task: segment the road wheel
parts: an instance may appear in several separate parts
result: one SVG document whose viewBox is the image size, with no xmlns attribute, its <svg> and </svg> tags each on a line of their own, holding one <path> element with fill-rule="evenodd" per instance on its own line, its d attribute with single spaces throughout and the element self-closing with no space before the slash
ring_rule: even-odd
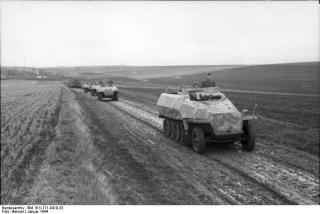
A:
<svg viewBox="0 0 320 214">
<path fill-rule="evenodd" d="M 254 149 L 255 145 L 255 132 L 252 125 L 247 121 L 245 121 L 243 127 L 243 133 L 244 131 L 241 142 L 242 144 L 243 150 L 248 151 L 252 151 Z"/>
<path fill-rule="evenodd" d="M 177 121 L 175 121 L 174 124 L 174 128 L 175 136 L 174 137 L 175 141 L 179 142 L 181 138 L 180 125 L 181 124 Z"/>
<path fill-rule="evenodd" d="M 172 139 L 176 138 L 175 137 L 175 129 L 174 131 L 175 127 L 174 122 L 175 121 L 169 120 L 169 137 Z"/>
<path fill-rule="evenodd" d="M 183 145 L 188 146 L 190 145 L 190 141 L 188 141 L 187 136 L 184 129 L 183 122 L 179 122 L 179 126 L 180 138 L 179 143 Z"/>
<path fill-rule="evenodd" d="M 117 101 L 118 101 L 118 93 L 115 92 L 113 96 L 112 100 Z"/>
<path fill-rule="evenodd" d="M 97 95 L 99 101 L 102 101 L 103 99 L 102 93 L 98 93 L 98 97 Z"/>
<path fill-rule="evenodd" d="M 192 130 L 192 145 L 194 150 L 199 153 L 202 154 L 204 153 L 206 146 L 205 136 L 203 130 L 199 127 L 194 127 Z"/>
<path fill-rule="evenodd" d="M 168 136 L 169 136 L 169 120 L 166 118 L 165 118 L 163 123 L 163 127 L 165 135 Z"/>
</svg>

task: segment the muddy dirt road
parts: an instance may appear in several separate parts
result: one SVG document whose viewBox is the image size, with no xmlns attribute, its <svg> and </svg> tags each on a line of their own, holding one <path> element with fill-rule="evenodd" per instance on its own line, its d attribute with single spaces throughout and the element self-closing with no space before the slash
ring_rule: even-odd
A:
<svg viewBox="0 0 320 214">
<path fill-rule="evenodd" d="M 258 139 L 257 150 L 251 153 L 243 152 L 239 144 L 224 146 L 210 145 L 205 155 L 199 155 L 190 148 L 178 144 L 165 136 L 162 131 L 162 120 L 157 117 L 157 111 L 153 97 L 145 94 L 138 95 L 129 91 L 121 95 L 119 102 L 104 101 L 100 103 L 96 98 L 77 90 L 72 90 L 76 101 L 84 113 L 93 144 L 98 152 L 97 157 L 93 160 L 92 165 L 102 181 L 108 186 L 108 194 L 112 196 L 112 203 L 119 204 L 319 204 L 319 157 L 285 146 L 276 144 L 264 139 Z"/>
</svg>

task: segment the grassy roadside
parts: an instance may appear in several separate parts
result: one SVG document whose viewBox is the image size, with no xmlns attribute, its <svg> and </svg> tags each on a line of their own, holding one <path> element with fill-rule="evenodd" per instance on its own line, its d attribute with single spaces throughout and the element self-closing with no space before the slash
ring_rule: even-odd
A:
<svg viewBox="0 0 320 214">
<path fill-rule="evenodd" d="M 58 124 L 56 128 L 57 135 L 46 151 L 45 158 L 41 166 L 40 172 L 35 180 L 34 185 L 25 201 L 28 204 L 109 204 L 113 202 L 114 198 L 112 198 L 103 179 L 95 170 L 92 164 L 92 160 L 96 158 L 96 153 L 94 149 L 85 119 L 85 113 L 81 110 L 79 105 L 74 99 L 73 93 L 68 88 L 63 88 L 61 100 L 61 110 Z"/>
</svg>

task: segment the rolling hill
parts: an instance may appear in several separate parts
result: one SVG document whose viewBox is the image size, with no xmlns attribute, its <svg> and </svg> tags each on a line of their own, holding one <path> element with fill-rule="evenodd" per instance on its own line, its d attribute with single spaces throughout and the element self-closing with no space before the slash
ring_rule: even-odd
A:
<svg viewBox="0 0 320 214">
<path fill-rule="evenodd" d="M 241 67 L 218 70 L 211 70 L 214 76 L 218 85 L 222 88 L 233 89 L 267 91 L 301 93 L 319 94 L 319 62 L 308 62 L 306 63 L 292 63 L 280 64 L 260 65 Z M 205 78 L 207 72 L 199 73 L 190 75 L 176 76 L 157 78 L 151 78 L 147 80 L 150 82 L 168 85 L 192 85 L 193 82 L 200 81 Z"/>
</svg>

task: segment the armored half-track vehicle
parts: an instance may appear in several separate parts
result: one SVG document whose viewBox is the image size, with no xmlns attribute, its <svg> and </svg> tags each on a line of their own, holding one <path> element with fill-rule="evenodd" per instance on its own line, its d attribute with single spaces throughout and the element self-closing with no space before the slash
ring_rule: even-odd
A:
<svg viewBox="0 0 320 214">
<path fill-rule="evenodd" d="M 118 101 L 118 91 L 117 87 L 112 85 L 113 84 L 106 85 L 102 84 L 95 88 L 96 89 L 96 93 L 99 101 L 101 101 L 105 98 L 110 98 L 114 101 Z"/>
<path fill-rule="evenodd" d="M 249 111 L 244 109 L 241 113 L 238 110 L 226 96 L 222 93 L 218 87 L 211 87 L 209 88 L 198 88 L 182 89 L 178 92 L 174 93 L 162 93 L 159 98 L 157 104 L 159 108 L 159 117 L 164 119 L 163 125 L 164 133 L 171 138 L 185 145 L 192 145 L 194 150 L 199 153 L 204 153 L 206 148 L 206 143 L 232 143 L 238 141 L 240 141 L 244 150 L 249 151 L 253 151 L 255 144 L 255 133 L 250 120 L 258 119 L 253 112 L 249 114 Z"/>
</svg>

